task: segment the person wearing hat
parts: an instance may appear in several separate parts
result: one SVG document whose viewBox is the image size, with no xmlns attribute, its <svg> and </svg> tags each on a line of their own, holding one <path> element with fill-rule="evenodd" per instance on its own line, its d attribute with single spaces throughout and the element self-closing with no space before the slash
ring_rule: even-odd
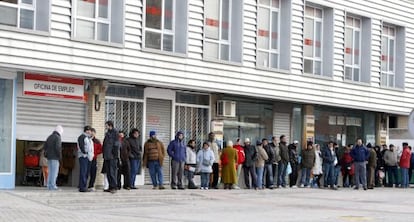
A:
<svg viewBox="0 0 414 222">
<path fill-rule="evenodd" d="M 249 189 L 253 187 L 256 188 L 256 180 L 257 178 L 255 170 L 255 162 L 257 159 L 257 151 L 255 147 L 256 146 L 251 145 L 250 139 L 249 138 L 245 138 L 243 147 L 245 155 L 245 160 L 243 164 L 244 180 L 246 188 Z M 251 178 L 251 184 L 250 181 L 250 176 Z"/>
<path fill-rule="evenodd" d="M 88 192 L 87 185 L 88 176 L 90 163 L 93 159 L 94 153 L 93 143 L 91 135 L 91 129 L 93 129 L 89 126 L 85 126 L 83 132 L 78 138 L 77 144 L 78 148 L 79 170 L 79 182 L 78 189 L 79 187 L 79 192 Z"/>
<path fill-rule="evenodd" d="M 143 165 L 149 169 L 149 172 L 153 186 L 153 189 L 158 189 L 162 190 L 166 188 L 163 185 L 163 177 L 162 168 L 164 160 L 165 154 L 166 156 L 165 149 L 163 143 L 156 138 L 156 131 L 150 131 L 149 138 L 145 143 L 144 146 Z"/>
<path fill-rule="evenodd" d="M 222 181 L 224 184 L 224 189 L 232 189 L 233 185 L 237 183 L 237 177 L 236 166 L 238 158 L 237 152 L 233 147 L 233 142 L 228 140 L 226 148 L 224 148 L 221 155 L 222 173 Z"/>
<path fill-rule="evenodd" d="M 60 125 L 58 125 L 53 132 L 47 139 L 44 145 L 44 150 L 45 154 L 44 154 L 47 159 L 48 163 L 48 168 L 49 172 L 48 177 L 48 182 L 47 186 L 48 190 L 57 190 L 58 188 L 56 185 L 56 180 L 58 175 L 59 169 L 59 162 L 62 158 L 62 146 L 61 137 L 63 133 L 63 127 Z"/>
<path fill-rule="evenodd" d="M 294 140 L 294 142 L 288 146 L 289 152 L 289 160 L 291 167 L 292 171 L 290 175 L 289 173 L 289 184 L 291 188 L 296 188 L 297 186 L 296 187 L 298 176 L 298 172 L 299 158 L 298 154 L 297 147 L 299 144 L 300 143 L 296 140 Z"/>
</svg>

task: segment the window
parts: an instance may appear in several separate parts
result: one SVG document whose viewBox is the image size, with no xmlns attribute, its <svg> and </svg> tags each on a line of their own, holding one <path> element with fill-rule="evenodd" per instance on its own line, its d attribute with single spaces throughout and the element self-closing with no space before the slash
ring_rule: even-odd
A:
<svg viewBox="0 0 414 222">
<path fill-rule="evenodd" d="M 123 43 L 123 0 L 76 0 L 76 8 L 74 37 L 81 39 L 88 39 L 108 42 Z"/>
<path fill-rule="evenodd" d="M 405 27 L 397 26 L 389 24 L 383 24 L 382 28 L 381 43 L 381 86 L 385 87 L 396 88 L 404 88 L 405 52 Z"/>
<path fill-rule="evenodd" d="M 204 2 L 205 6 L 204 41 L 204 58 L 215 59 L 230 61 L 241 62 L 241 39 L 242 31 L 241 33 L 242 19 L 242 2 L 229 0 L 209 0 Z"/>
<path fill-rule="evenodd" d="M 361 19 L 348 16 L 346 19 L 345 43 L 345 79 L 356 81 L 361 81 L 360 65 L 361 63 L 360 51 L 361 47 Z"/>
<path fill-rule="evenodd" d="M 274 68 L 279 68 L 279 20 L 279 0 L 259 0 L 258 10 L 257 27 L 258 27 L 257 34 L 257 64 L 258 66 Z"/>
<path fill-rule="evenodd" d="M 49 31 L 49 13 L 50 4 L 49 0 L 0 0 L 0 24 L 3 25 L 26 29 L 42 31 Z"/>
<path fill-rule="evenodd" d="M 319 8 L 309 7 L 311 6 L 306 6 L 305 10 L 304 41 L 304 73 L 306 73 L 318 75 L 322 75 L 322 49 L 323 45 L 322 36 L 322 32 L 323 10 Z"/>
<path fill-rule="evenodd" d="M 187 1 L 177 0 L 146 0 L 145 10 L 145 47 L 148 48 L 171 52 L 186 53 L 187 25 Z"/>
</svg>

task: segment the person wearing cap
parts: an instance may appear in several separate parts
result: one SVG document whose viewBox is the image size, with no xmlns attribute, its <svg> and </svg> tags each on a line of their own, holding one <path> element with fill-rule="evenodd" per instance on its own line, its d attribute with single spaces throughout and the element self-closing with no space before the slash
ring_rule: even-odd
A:
<svg viewBox="0 0 414 222">
<path fill-rule="evenodd" d="M 296 188 L 297 186 L 296 187 L 298 176 L 298 172 L 299 158 L 297 150 L 297 145 L 298 147 L 299 143 L 297 140 L 294 140 L 294 142 L 288 146 L 289 152 L 289 160 L 291 167 L 292 171 L 290 175 L 289 173 L 289 184 L 291 188 Z"/>
<path fill-rule="evenodd" d="M 308 140 L 306 148 L 302 150 L 301 172 L 301 184 L 300 186 L 301 188 L 308 187 L 310 180 L 311 169 L 313 168 L 315 161 L 315 152 L 313 148 L 313 142 Z"/>
<path fill-rule="evenodd" d="M 79 192 L 88 192 L 87 186 L 88 174 L 91 160 L 92 161 L 94 156 L 94 152 L 93 143 L 91 136 L 91 129 L 93 129 L 89 126 L 85 126 L 84 128 L 84 132 L 78 137 L 77 144 L 78 148 L 79 170 L 79 185 L 78 183 Z"/>
<path fill-rule="evenodd" d="M 63 127 L 59 124 L 52 133 L 47 139 L 44 145 L 45 154 L 44 154 L 47 159 L 48 163 L 48 168 L 49 172 L 48 177 L 48 182 L 47 186 L 48 190 L 57 190 L 56 182 L 59 170 L 59 162 L 62 158 L 62 144 L 61 137 L 63 133 Z"/>
<path fill-rule="evenodd" d="M 278 185 L 279 189 L 281 187 L 285 188 L 286 186 L 286 172 L 287 166 L 289 162 L 289 152 L 287 144 L 287 139 L 285 135 L 281 135 L 280 138 L 279 146 L 280 154 L 281 159 L 278 164 Z"/>
<path fill-rule="evenodd" d="M 363 139 L 358 138 L 356 142 L 358 142 L 357 143 L 351 151 L 351 155 L 354 161 L 355 171 L 355 187 L 354 189 L 358 190 L 361 183 L 362 185 L 364 190 L 367 190 L 367 178 L 366 173 L 367 175 L 366 166 L 366 161 L 368 161 L 370 153 L 369 152 L 367 148 L 363 145 L 362 140 Z"/>
<path fill-rule="evenodd" d="M 163 175 L 162 168 L 164 160 L 165 154 L 166 156 L 165 149 L 163 143 L 156 138 L 156 131 L 150 131 L 150 138 L 145 142 L 144 146 L 143 165 L 149 169 L 149 172 L 153 186 L 153 189 L 158 189 L 162 190 L 166 188 L 163 185 Z"/>
<path fill-rule="evenodd" d="M 222 181 L 224 184 L 224 189 L 232 189 L 233 185 L 237 183 L 237 177 L 236 166 L 238 158 L 237 152 L 233 147 L 233 142 L 228 140 L 226 148 L 224 148 L 221 155 L 222 171 Z"/>
<path fill-rule="evenodd" d="M 243 147 L 245 155 L 245 160 L 243 164 L 244 179 L 245 185 L 247 189 L 256 188 L 256 181 L 257 179 L 255 166 L 255 162 L 257 159 L 257 151 L 255 147 L 256 146 L 251 145 L 250 139 L 249 138 L 245 138 Z"/>
</svg>

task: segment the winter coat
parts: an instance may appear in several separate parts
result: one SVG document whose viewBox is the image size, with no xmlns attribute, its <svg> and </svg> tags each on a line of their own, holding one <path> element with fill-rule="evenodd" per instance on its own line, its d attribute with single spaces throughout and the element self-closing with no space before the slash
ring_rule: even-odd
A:
<svg viewBox="0 0 414 222">
<path fill-rule="evenodd" d="M 218 145 L 216 141 L 209 141 L 209 144 L 210 148 L 214 154 L 215 159 L 215 163 L 218 163 L 220 159 L 220 151 Z"/>
<path fill-rule="evenodd" d="M 314 148 L 310 148 L 312 149 L 303 149 L 302 152 L 302 160 L 301 164 L 302 168 L 310 169 L 314 166 L 315 160 L 315 153 Z"/>
<path fill-rule="evenodd" d="M 47 139 L 44 145 L 45 153 L 46 158 L 49 160 L 61 160 L 62 158 L 62 148 L 61 135 L 56 131 L 54 131 Z"/>
<path fill-rule="evenodd" d="M 260 168 L 263 167 L 264 167 L 265 161 L 268 160 L 268 156 L 266 152 L 263 148 L 262 146 L 257 146 L 257 156 L 256 167 Z"/>
<path fill-rule="evenodd" d="M 212 173 L 212 166 L 215 161 L 214 154 L 210 148 L 206 149 L 202 148 L 204 149 L 199 150 L 196 157 L 197 168 L 197 172 L 198 171 L 202 173 Z"/>
<path fill-rule="evenodd" d="M 103 150 L 102 151 L 102 146 L 101 142 L 97 139 L 96 138 L 92 138 L 93 143 L 94 147 L 94 155 L 93 160 L 96 160 L 98 155 L 102 154 Z"/>
<path fill-rule="evenodd" d="M 314 165 L 312 169 L 312 173 L 315 175 L 319 175 L 323 173 L 322 167 L 323 157 L 322 159 L 322 154 L 320 150 L 315 150 L 315 161 Z"/>
<path fill-rule="evenodd" d="M 265 146 L 263 146 L 263 147 L 266 152 L 266 153 L 268 157 L 268 158 L 269 159 L 265 160 L 265 164 L 273 164 L 275 156 L 274 151 L 269 144 Z"/>
<path fill-rule="evenodd" d="M 103 143 L 103 156 L 104 160 L 108 160 L 117 159 L 119 155 L 120 145 L 121 145 L 118 136 L 118 132 L 115 128 L 108 130 L 105 135 L 105 137 Z"/>
<path fill-rule="evenodd" d="M 222 182 L 226 184 L 236 184 L 237 182 L 237 174 L 235 166 L 237 162 L 238 159 L 237 150 L 232 147 L 227 147 L 222 151 L 221 158 L 222 163 L 226 162 L 222 160 L 227 158 L 228 162 L 227 164 L 222 164 Z"/>
<path fill-rule="evenodd" d="M 384 161 L 386 166 L 398 166 L 398 162 L 396 153 L 395 152 L 390 150 L 386 150 L 384 153 Z"/>
<path fill-rule="evenodd" d="M 243 147 L 240 145 L 235 145 L 233 146 L 237 151 L 238 156 L 238 160 L 237 164 L 239 165 L 244 163 L 245 159 L 245 153 Z"/>
<path fill-rule="evenodd" d="M 93 161 L 92 160 L 94 156 L 94 152 L 93 143 L 92 139 L 89 134 L 85 133 L 82 133 L 78 138 L 78 144 L 77 142 L 78 150 L 78 158 L 83 157 L 83 158 L 88 157 L 89 161 Z"/>
<path fill-rule="evenodd" d="M 194 149 L 191 147 L 187 146 L 186 149 L 186 159 L 185 163 L 188 164 L 195 164 L 197 163 L 197 159 L 195 149 Z"/>
<path fill-rule="evenodd" d="M 376 153 L 374 149 L 372 149 L 368 152 L 370 152 L 367 166 L 372 168 L 376 168 L 377 164 L 377 157 Z"/>
<path fill-rule="evenodd" d="M 158 160 L 161 166 L 163 165 L 165 154 L 165 149 L 163 143 L 161 142 L 157 139 L 150 138 L 144 145 L 143 165 L 144 166 L 148 167 L 148 161 L 154 161 Z"/>
<path fill-rule="evenodd" d="M 174 140 L 172 140 L 168 146 L 167 150 L 168 154 L 172 159 L 173 160 L 179 162 L 185 162 L 186 158 L 186 147 L 184 143 L 184 141 L 179 139 L 179 135 L 183 133 L 181 132 L 177 132 L 177 133 Z"/>
<path fill-rule="evenodd" d="M 270 146 L 273 150 L 274 155 L 274 159 L 273 164 L 276 164 L 281 160 L 280 151 L 279 145 L 272 142 L 271 144 L 270 142 Z"/>
<path fill-rule="evenodd" d="M 411 152 L 408 147 L 404 147 L 403 150 L 400 160 L 400 167 L 402 168 L 409 169 L 410 167 L 411 156 Z"/>
<path fill-rule="evenodd" d="M 135 159 L 141 160 L 142 156 L 142 148 L 141 143 L 139 139 L 140 138 L 135 138 L 131 135 L 126 139 L 125 144 L 128 148 L 130 150 L 128 158 L 137 160 Z"/>
<path fill-rule="evenodd" d="M 298 154 L 296 149 L 293 144 L 292 144 L 288 146 L 289 154 L 289 161 L 292 167 L 293 166 L 297 166 L 298 164 Z"/>
<path fill-rule="evenodd" d="M 256 146 L 250 145 L 244 147 L 245 157 L 245 161 L 243 165 L 246 167 L 250 167 L 254 166 L 255 163 L 257 159 L 257 151 L 255 147 Z"/>
<path fill-rule="evenodd" d="M 120 156 L 123 163 L 125 162 L 129 162 L 129 158 L 131 154 L 131 146 L 129 144 L 128 139 L 127 139 L 123 140 L 123 142 L 120 151 L 121 149 Z"/>
<path fill-rule="evenodd" d="M 289 161 L 289 151 L 286 143 L 279 143 L 280 154 L 281 160 L 283 164 L 287 164 Z"/>
<path fill-rule="evenodd" d="M 327 165 L 332 164 L 332 165 L 334 164 L 337 157 L 336 156 L 335 150 L 332 152 L 330 148 L 326 148 L 322 150 L 323 165 L 324 164 L 329 164 Z"/>
<path fill-rule="evenodd" d="M 368 160 L 370 153 L 368 149 L 364 146 L 362 145 L 360 146 L 356 145 L 351 151 L 351 155 L 355 162 L 364 162 Z"/>
<path fill-rule="evenodd" d="M 342 157 L 339 162 L 340 162 L 342 174 L 345 174 L 345 171 L 348 170 L 350 175 L 354 175 L 353 159 L 352 158 L 350 154 L 350 152 L 345 152 L 342 156 Z"/>
</svg>

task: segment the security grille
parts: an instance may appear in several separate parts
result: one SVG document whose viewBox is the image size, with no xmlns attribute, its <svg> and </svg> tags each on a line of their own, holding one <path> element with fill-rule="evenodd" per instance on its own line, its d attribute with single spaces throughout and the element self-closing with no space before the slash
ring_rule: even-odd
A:
<svg viewBox="0 0 414 222">
<path fill-rule="evenodd" d="M 141 131 L 142 127 L 143 115 L 143 103 L 136 101 L 131 101 L 116 99 L 106 99 L 106 120 L 113 121 L 116 129 L 124 131 L 127 135 L 129 131 L 133 128 L 137 128 Z"/>
<path fill-rule="evenodd" d="M 201 148 L 202 143 L 207 140 L 209 117 L 208 112 L 209 114 L 209 108 L 203 108 L 187 106 L 176 106 L 175 130 L 177 131 L 179 130 L 183 132 L 185 137 L 186 144 L 190 139 L 196 139 L 197 149 Z"/>
</svg>

